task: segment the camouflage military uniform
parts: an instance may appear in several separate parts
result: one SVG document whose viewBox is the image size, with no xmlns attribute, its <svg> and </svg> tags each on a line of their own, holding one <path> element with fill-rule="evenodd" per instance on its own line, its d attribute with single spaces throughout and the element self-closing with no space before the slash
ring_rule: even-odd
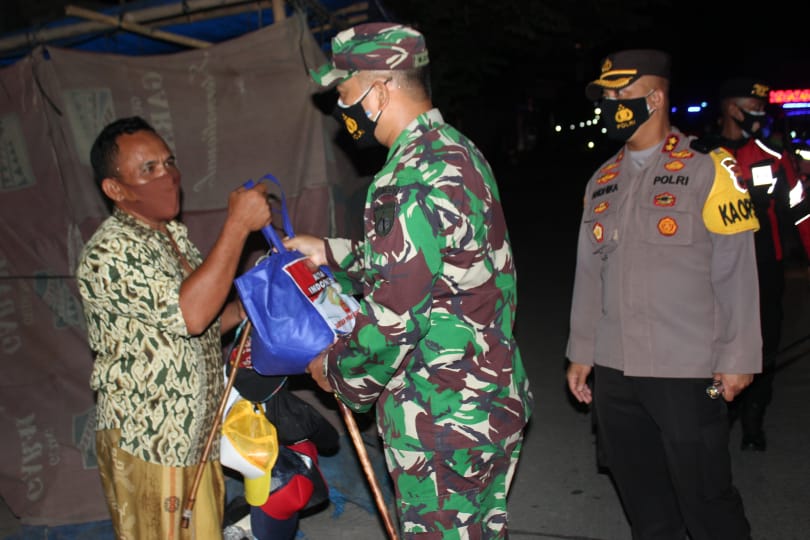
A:
<svg viewBox="0 0 810 540">
<path fill-rule="evenodd" d="M 466 137 L 444 122 L 439 111 L 434 108 L 410 123 L 391 147 L 385 164 L 369 188 L 364 212 L 365 240 L 327 239 L 328 262 L 362 285 L 362 310 L 351 339 L 337 343 L 327 358 L 329 381 L 340 397 L 356 411 L 367 411 L 376 401 L 379 433 L 383 439 L 398 498 L 403 529 L 407 532 L 431 531 L 437 513 L 454 514 L 453 523 L 459 537 L 477 537 L 474 530 L 485 522 L 496 531 L 505 524 L 506 493 L 520 449 L 522 431 L 532 410 L 532 397 L 513 331 L 516 302 L 516 276 L 510 243 L 495 179 L 484 157 Z M 443 460 L 442 470 L 452 471 L 464 485 L 446 485 L 447 479 L 437 478 L 435 467 Z M 502 511 L 502 519 L 481 514 Z"/>
<path fill-rule="evenodd" d="M 323 361 L 324 375 L 339 397 L 356 411 L 366 411 L 376 402 L 377 422 L 397 498 L 399 518 L 404 538 L 506 538 L 506 498 L 522 445 L 523 430 L 532 410 L 532 396 L 513 332 L 516 303 L 516 275 L 508 234 L 495 180 L 486 159 L 468 139 L 443 121 L 442 114 L 421 97 L 399 97 L 415 111 L 408 125 L 388 124 L 386 130 L 398 130 L 391 137 L 377 138 L 380 109 L 373 118 L 362 103 L 370 89 L 351 105 L 339 100 L 334 115 L 359 146 L 372 137 L 389 148 L 386 162 L 369 187 L 364 214 L 365 240 L 326 239 L 326 257 L 343 284 L 355 283 L 355 293 L 362 293 L 361 312 L 351 337 L 336 344 Z M 411 71 L 410 87 L 417 78 L 429 97 L 423 76 L 429 57 L 424 38 L 417 30 L 393 23 L 368 23 L 340 32 L 332 41 L 332 61 L 309 73 L 320 86 L 351 84 L 350 79 L 361 71 Z"/>
</svg>

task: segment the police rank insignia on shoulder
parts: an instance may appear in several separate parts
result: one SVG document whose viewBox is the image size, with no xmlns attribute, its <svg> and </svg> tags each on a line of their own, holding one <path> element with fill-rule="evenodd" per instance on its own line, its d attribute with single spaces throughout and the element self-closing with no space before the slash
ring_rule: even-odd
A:
<svg viewBox="0 0 810 540">
<path fill-rule="evenodd" d="M 372 205 L 373 210 L 374 228 L 375 232 L 381 236 L 385 236 L 389 234 L 393 227 L 396 218 L 398 189 L 394 186 L 387 186 L 376 190 Z"/>
</svg>

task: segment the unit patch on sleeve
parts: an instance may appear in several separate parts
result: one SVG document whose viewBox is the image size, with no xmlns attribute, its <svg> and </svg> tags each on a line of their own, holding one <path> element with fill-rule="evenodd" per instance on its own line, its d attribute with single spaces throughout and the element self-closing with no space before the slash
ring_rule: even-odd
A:
<svg viewBox="0 0 810 540">
<path fill-rule="evenodd" d="M 715 176 L 712 187 L 703 209 L 703 221 L 709 231 L 719 234 L 734 234 L 746 231 L 755 231 L 759 229 L 759 223 L 755 215 L 753 206 L 749 193 L 745 189 L 737 173 L 738 169 L 736 162 L 732 156 L 723 148 L 718 148 L 711 151 L 710 155 L 715 165 Z"/>
<path fill-rule="evenodd" d="M 375 197 L 372 204 L 374 223 L 374 229 L 377 234 L 381 236 L 386 236 L 391 232 L 396 218 L 397 208 L 397 197 L 398 189 L 393 186 L 387 186 L 375 192 Z"/>
</svg>

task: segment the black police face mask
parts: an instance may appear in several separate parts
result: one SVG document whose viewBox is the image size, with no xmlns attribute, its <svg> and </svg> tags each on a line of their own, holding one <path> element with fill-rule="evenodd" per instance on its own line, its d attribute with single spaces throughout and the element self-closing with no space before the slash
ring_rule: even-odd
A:
<svg viewBox="0 0 810 540">
<path fill-rule="evenodd" d="M 632 99 L 612 99 L 604 98 L 601 103 L 602 111 L 602 116 L 605 122 L 606 134 L 611 140 L 626 142 L 650 116 L 650 112 L 647 106 L 646 99 L 652 91 L 645 96 Z"/>
<path fill-rule="evenodd" d="M 758 135 L 761 130 L 764 126 L 767 120 L 767 116 L 765 111 L 749 111 L 740 107 L 739 108 L 743 116 L 743 120 L 734 119 L 743 132 L 743 135 L 747 138 Z"/>
<path fill-rule="evenodd" d="M 345 105 L 339 99 L 332 114 L 345 128 L 358 148 L 369 148 L 380 144 L 374 136 L 374 131 L 382 110 L 379 111 L 373 121 L 370 117 L 370 113 L 366 112 L 362 105 L 362 101 L 366 97 L 373 87 L 372 84 L 352 105 Z"/>
</svg>

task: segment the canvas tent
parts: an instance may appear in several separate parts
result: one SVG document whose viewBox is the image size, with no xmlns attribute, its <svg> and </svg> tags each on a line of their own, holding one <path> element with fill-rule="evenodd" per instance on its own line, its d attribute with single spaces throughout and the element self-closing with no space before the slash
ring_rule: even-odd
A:
<svg viewBox="0 0 810 540">
<path fill-rule="evenodd" d="M 183 219 L 203 253 L 210 248 L 222 222 L 228 193 L 245 181 L 271 172 L 284 186 L 296 231 L 318 234 L 357 234 L 350 224 L 360 219 L 352 209 L 363 197 L 367 179 L 360 175 L 336 142 L 337 124 L 317 107 L 313 96 L 319 89 L 308 79 L 307 68 L 326 60 L 305 16 L 297 11 L 271 25 L 207 47 L 160 55 L 122 55 L 40 45 L 15 63 L 0 69 L 0 314 L 0 379 L 4 388 L 0 400 L 0 495 L 23 524 L 50 526 L 108 519 L 95 464 L 93 422 L 94 406 L 88 383 L 92 362 L 73 273 L 81 246 L 109 212 L 92 181 L 88 150 L 99 130 L 113 118 L 138 114 L 150 121 L 175 150 L 183 176 Z"/>
<path fill-rule="evenodd" d="M 88 1 L 47 0 L 41 4 L 53 6 L 63 5 L 64 16 L 46 23 L 33 24 L 29 27 L 0 34 L 0 65 L 10 64 L 28 55 L 36 45 L 47 45 L 86 51 L 115 53 L 127 55 L 150 55 L 171 53 L 218 43 L 270 25 L 294 12 L 304 14 L 313 33 L 324 45 L 336 31 L 371 18 L 386 18 L 379 0 L 371 2 L 354 0 L 107 0 L 113 7 L 96 11 L 81 7 Z M 0 17 L 15 6 L 4 3 L 0 8 Z M 6 20 L 17 20 L 13 15 Z"/>
</svg>

